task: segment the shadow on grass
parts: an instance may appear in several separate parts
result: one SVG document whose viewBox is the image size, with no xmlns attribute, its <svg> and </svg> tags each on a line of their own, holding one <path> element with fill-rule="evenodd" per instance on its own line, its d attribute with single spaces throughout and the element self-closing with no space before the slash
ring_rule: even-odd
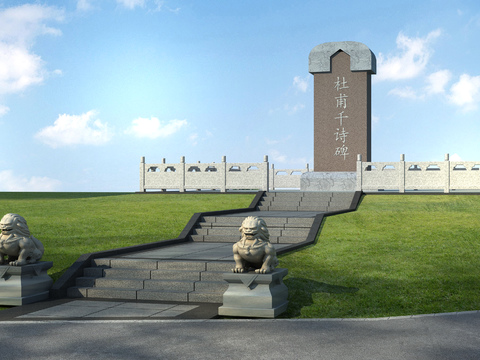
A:
<svg viewBox="0 0 480 360">
<path fill-rule="evenodd" d="M 314 303 L 312 295 L 316 293 L 340 294 L 355 293 L 360 289 L 353 287 L 347 287 L 329 284 L 309 279 L 299 278 L 294 277 L 283 280 L 288 289 L 289 293 L 289 304 L 287 312 L 280 316 L 288 318 L 299 316 L 302 308 L 310 306 Z"/>
<path fill-rule="evenodd" d="M 333 285 L 308 279 L 298 278 L 289 278 L 284 281 L 285 285 L 290 289 L 308 289 L 310 293 L 316 292 L 320 292 L 336 294 L 349 293 L 353 293 L 357 292 L 360 288 L 346 287 L 337 285 Z"/>
</svg>

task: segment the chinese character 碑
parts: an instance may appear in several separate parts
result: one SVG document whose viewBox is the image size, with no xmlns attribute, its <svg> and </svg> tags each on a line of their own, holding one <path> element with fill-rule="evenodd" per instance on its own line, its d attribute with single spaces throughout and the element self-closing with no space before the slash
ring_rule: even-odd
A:
<svg viewBox="0 0 480 360">
<path fill-rule="evenodd" d="M 337 147 L 334 155 L 337 156 L 343 156 L 345 161 L 346 156 L 350 154 L 347 152 L 349 148 L 344 145 L 341 146 L 343 147 Z"/>
</svg>

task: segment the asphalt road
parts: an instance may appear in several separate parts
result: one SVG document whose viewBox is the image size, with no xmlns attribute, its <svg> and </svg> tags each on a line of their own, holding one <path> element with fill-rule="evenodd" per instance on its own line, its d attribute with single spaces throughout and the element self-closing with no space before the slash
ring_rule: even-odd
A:
<svg viewBox="0 0 480 360">
<path fill-rule="evenodd" d="M 421 359 L 427 360 L 460 359 L 480 359 L 480 312 L 447 315 L 406 317 L 388 319 L 358 320 L 223 320 L 215 319 L 211 320 L 101 321 L 60 321 L 24 322 L 6 321 L 0 327 L 0 356 L 1 360 L 16 359 L 219 359 L 352 359 L 358 360 Z"/>
</svg>

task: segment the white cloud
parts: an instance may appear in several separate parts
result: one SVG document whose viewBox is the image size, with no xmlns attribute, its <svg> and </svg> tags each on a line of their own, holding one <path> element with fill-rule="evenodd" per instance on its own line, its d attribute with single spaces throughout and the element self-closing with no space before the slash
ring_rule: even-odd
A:
<svg viewBox="0 0 480 360">
<path fill-rule="evenodd" d="M 428 84 L 426 88 L 427 93 L 433 94 L 444 93 L 445 91 L 445 87 L 450 80 L 452 76 L 451 72 L 448 70 L 443 70 L 430 74 L 427 78 L 427 82 Z"/>
<path fill-rule="evenodd" d="M 456 153 L 452 155 L 449 158 L 450 161 L 463 161 L 463 159 Z"/>
<path fill-rule="evenodd" d="M 408 79 L 416 77 L 424 70 L 432 54 L 430 47 L 431 42 L 435 39 L 440 36 L 441 32 L 439 29 L 431 32 L 425 37 L 410 38 L 401 33 L 396 38 L 397 47 L 402 52 L 398 55 L 389 55 L 385 56 L 379 52 L 377 74 L 374 78 L 378 81 L 385 80 L 397 80 Z"/>
<path fill-rule="evenodd" d="M 64 114 L 59 116 L 52 126 L 45 127 L 34 136 L 44 143 L 53 148 L 76 145 L 101 145 L 107 143 L 113 136 L 108 126 L 96 118 L 97 112 L 93 110 L 80 115 L 72 115 Z"/>
<path fill-rule="evenodd" d="M 10 109 L 8 108 L 10 107 L 5 106 L 0 104 L 0 117 L 3 116 L 8 113 Z"/>
<path fill-rule="evenodd" d="M 90 1 L 91 0 L 78 0 L 77 3 L 77 10 L 82 11 L 88 11 L 93 9 L 93 7 Z"/>
<path fill-rule="evenodd" d="M 0 172 L 0 191 L 53 191 L 58 190 L 62 183 L 58 180 L 46 177 L 40 177 L 34 176 L 29 179 L 25 177 L 16 175 L 14 173 L 12 170 L 4 170 Z"/>
<path fill-rule="evenodd" d="M 424 96 L 420 94 L 419 96 L 416 91 L 412 88 L 408 86 L 401 88 L 395 88 L 389 91 L 388 95 L 394 95 L 402 98 L 406 98 L 415 100 L 419 99 L 423 99 Z"/>
<path fill-rule="evenodd" d="M 305 107 L 305 105 L 300 103 L 297 104 L 292 106 L 293 105 L 286 104 L 284 105 L 284 109 L 289 115 L 293 115 L 294 114 L 300 110 L 304 109 Z"/>
<path fill-rule="evenodd" d="M 290 135 L 287 136 L 281 139 L 273 139 L 265 138 L 265 141 L 267 145 L 276 145 L 281 143 L 285 143 L 289 140 L 290 140 L 292 136 Z"/>
<path fill-rule="evenodd" d="M 0 94 L 19 92 L 32 85 L 39 84 L 44 80 L 46 73 L 44 61 L 30 50 L 36 37 L 43 35 L 51 35 L 58 36 L 62 34 L 59 29 L 47 26 L 47 23 L 53 21 L 59 22 L 63 20 L 64 16 L 64 11 L 53 7 L 29 4 L 18 6 L 0 10 Z"/>
<path fill-rule="evenodd" d="M 116 0 L 118 4 L 119 4 L 127 8 L 128 9 L 133 9 L 136 7 L 144 7 L 145 5 L 145 0 Z"/>
<path fill-rule="evenodd" d="M 467 74 L 462 74 L 458 82 L 454 83 L 450 89 L 450 94 L 446 96 L 450 102 L 460 107 L 465 111 L 470 111 L 476 109 L 480 100 L 480 76 L 473 77 Z"/>
<path fill-rule="evenodd" d="M 373 124 L 375 124 L 379 123 L 380 119 L 380 117 L 373 115 L 372 114 L 371 120 Z"/>
<path fill-rule="evenodd" d="M 171 120 L 166 123 L 162 122 L 156 117 L 149 118 L 138 118 L 132 121 L 132 126 L 124 132 L 133 135 L 139 138 L 148 138 L 153 139 L 161 137 L 165 138 L 172 135 L 183 127 L 187 125 L 187 120 Z"/>
<path fill-rule="evenodd" d="M 189 140 L 190 140 L 192 145 L 195 146 L 198 144 L 198 137 L 199 137 L 197 133 L 194 133 L 189 136 Z"/>
<path fill-rule="evenodd" d="M 306 92 L 308 88 L 308 81 L 309 77 L 301 78 L 303 77 L 297 76 L 293 78 L 293 86 L 298 90 L 302 92 Z"/>
<path fill-rule="evenodd" d="M 282 154 L 277 150 L 270 150 L 269 153 L 269 158 L 270 162 L 275 163 L 285 163 L 287 159 L 287 156 L 283 154 Z"/>
</svg>

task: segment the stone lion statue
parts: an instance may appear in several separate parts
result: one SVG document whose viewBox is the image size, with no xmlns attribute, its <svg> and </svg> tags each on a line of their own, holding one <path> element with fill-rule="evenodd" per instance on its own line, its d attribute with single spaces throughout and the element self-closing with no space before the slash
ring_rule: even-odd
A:
<svg viewBox="0 0 480 360">
<path fill-rule="evenodd" d="M 0 228 L 1 232 L 0 239 L 0 265 L 3 265 L 7 263 L 12 266 L 20 266 L 34 263 L 40 260 L 44 252 L 44 247 L 40 241 L 31 235 L 25 219 L 18 214 L 8 213 L 0 221 Z M 5 258 L 7 256 L 7 261 Z"/>
<path fill-rule="evenodd" d="M 270 242 L 268 229 L 264 220 L 253 216 L 248 216 L 242 223 L 242 225 L 239 229 L 242 235 L 241 239 L 233 245 L 233 251 L 235 263 L 235 269 L 232 269 L 233 272 L 238 273 L 248 272 L 250 268 L 254 268 L 256 273 L 262 274 L 271 272 L 278 265 L 278 261 L 275 249 Z"/>
</svg>

